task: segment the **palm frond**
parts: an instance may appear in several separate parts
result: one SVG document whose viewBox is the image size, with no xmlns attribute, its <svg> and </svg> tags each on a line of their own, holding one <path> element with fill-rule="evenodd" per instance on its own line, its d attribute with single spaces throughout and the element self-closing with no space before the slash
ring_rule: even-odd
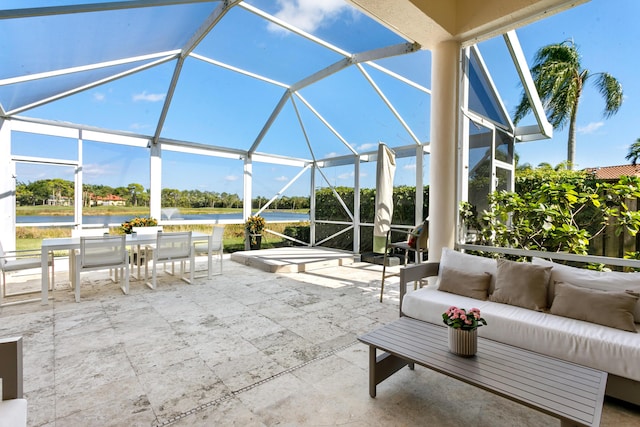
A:
<svg viewBox="0 0 640 427">
<path fill-rule="evenodd" d="M 607 73 L 603 72 L 598 75 L 596 86 L 605 100 L 605 105 L 604 116 L 607 118 L 617 113 L 623 102 L 623 93 L 622 86 L 616 78 Z"/>
<path fill-rule="evenodd" d="M 629 148 L 628 154 L 625 157 L 626 159 L 631 161 L 634 166 L 638 163 L 638 160 L 640 160 L 640 138 L 638 138 Z"/>
</svg>

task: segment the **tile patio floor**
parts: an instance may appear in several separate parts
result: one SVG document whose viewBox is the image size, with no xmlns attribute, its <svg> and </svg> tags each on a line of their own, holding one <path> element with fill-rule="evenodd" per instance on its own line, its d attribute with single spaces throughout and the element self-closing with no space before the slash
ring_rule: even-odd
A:
<svg viewBox="0 0 640 427">
<path fill-rule="evenodd" d="M 224 275 L 198 279 L 190 286 L 164 274 L 155 292 L 138 282 L 132 282 L 130 295 L 125 295 L 100 272 L 83 275 L 82 301 L 75 304 L 71 290 L 62 286 L 54 291 L 55 300 L 45 307 L 36 302 L 0 308 L 0 337 L 24 336 L 24 387 L 29 406 L 29 426 L 313 426 L 336 425 L 365 426 L 444 426 L 464 424 L 478 426 L 559 426 L 555 419 L 419 367 L 414 372 L 405 368 L 379 386 L 376 400 L 368 396 L 368 348 L 355 340 L 357 336 L 397 317 L 397 280 L 390 283 L 383 303 L 378 303 L 381 266 L 361 263 L 304 273 L 272 274 L 224 260 Z M 602 426 L 640 426 L 640 409 L 606 401 Z M 65 281 L 66 272 L 59 272 L 58 281 Z"/>
</svg>

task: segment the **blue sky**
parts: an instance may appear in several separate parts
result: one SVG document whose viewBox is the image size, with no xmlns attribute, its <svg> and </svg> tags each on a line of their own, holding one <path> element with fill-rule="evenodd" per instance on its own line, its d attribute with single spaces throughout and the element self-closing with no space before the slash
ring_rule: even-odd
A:
<svg viewBox="0 0 640 427">
<path fill-rule="evenodd" d="M 621 81 L 625 94 L 624 105 L 615 117 L 605 120 L 602 115 L 603 101 L 592 86 L 584 91 L 579 113 L 576 162 L 578 168 L 624 164 L 628 146 L 640 136 L 637 126 L 640 88 L 636 79 L 637 62 L 635 49 L 640 31 L 634 21 L 640 14 L 640 3 L 635 0 L 616 0 L 613 8 L 610 1 L 595 0 L 588 3 L 517 30 L 527 60 L 532 61 L 538 47 L 572 38 L 580 49 L 584 66 L 594 72 L 607 71 Z M 166 137 L 223 146 L 227 140 L 252 141 L 282 94 L 282 89 L 248 79 L 198 61 L 190 61 L 184 65 L 189 78 L 181 79 L 163 133 Z M 61 120 L 152 135 L 173 69 L 172 62 L 26 112 L 22 115 Z M 195 51 L 249 70 L 257 69 L 275 80 L 292 83 L 336 60 L 339 56 L 319 49 L 308 41 L 289 36 L 246 13 L 238 13 L 213 31 L 233 35 L 227 44 L 205 43 Z M 302 95 L 355 147 L 361 150 L 374 150 L 378 141 L 385 141 L 392 145 L 410 145 L 411 139 L 356 71 L 350 69 L 302 91 Z M 365 36 L 368 18 L 344 8 L 342 1 L 273 1 L 253 0 L 253 4 L 311 33 L 331 38 L 353 52 L 371 49 L 376 41 Z M 164 188 L 193 189 L 242 194 L 242 162 L 164 151 Z M 148 154 L 146 149 L 88 142 L 84 145 L 85 183 L 119 186 L 138 181 L 148 187 Z M 416 91 L 407 91 L 403 85 L 376 70 L 366 68 L 421 139 L 428 140 L 429 97 Z M 520 97 L 518 78 L 500 37 L 480 44 L 480 49 L 508 111 L 512 112 Z M 291 140 L 304 141 L 303 132 L 286 124 L 298 121 L 294 108 L 289 103 L 258 151 L 309 157 L 304 143 L 291 144 Z M 566 132 L 555 131 L 553 139 L 520 144 L 516 147 L 521 163 L 560 163 L 566 159 Z M 67 158 L 74 149 L 73 141 L 16 134 L 14 153 Z M 296 103 L 311 140 L 318 157 L 346 154 L 346 149 L 297 99 Z M 297 168 L 254 163 L 254 196 L 270 197 L 298 173 Z M 429 52 L 410 57 L 386 60 L 382 64 L 429 87 Z M 19 165 L 18 180 L 29 182 L 53 174 L 71 180 L 70 168 L 45 168 Z M 415 163 L 414 159 L 399 159 L 395 181 L 396 185 L 414 185 Z M 325 170 L 329 182 L 334 185 L 353 186 L 354 178 L 351 166 Z M 286 191 L 286 195 L 308 194 L 309 179 L 308 172 Z M 375 186 L 375 165 L 363 164 L 361 171 L 361 186 Z M 379 35 L 387 43 L 399 42 L 392 33 Z M 302 58 L 295 52 L 302 46 L 308 48 L 309 56 Z M 429 176 L 427 165 L 423 175 L 426 184 Z M 360 92 L 357 101 L 350 91 Z M 317 186 L 327 185 L 318 179 Z M 197 116 L 195 110 L 206 113 Z"/>
<path fill-rule="evenodd" d="M 638 41 L 640 37 L 640 28 L 637 23 L 637 18 L 640 14 L 640 2 L 633 0 L 595 0 L 519 29 L 517 33 L 530 67 L 538 47 L 571 39 L 577 44 L 582 57 L 582 65 L 593 73 L 607 71 L 622 83 L 624 94 L 623 106 L 615 116 L 605 120 L 602 114 L 604 102 L 601 96 L 593 86 L 587 85 L 580 102 L 577 121 L 576 168 L 629 164 L 625 158 L 629 147 L 640 135 L 638 123 L 640 116 L 640 82 L 638 78 Z M 508 111 L 512 113 L 520 98 L 520 89 L 514 79 L 512 68 L 504 67 L 503 58 L 506 52 L 501 39 L 494 39 L 479 45 Z M 561 131 L 555 130 L 553 139 L 520 144 L 516 145 L 522 163 L 529 163 L 535 166 L 544 161 L 555 165 L 566 160 L 567 127 Z"/>
</svg>

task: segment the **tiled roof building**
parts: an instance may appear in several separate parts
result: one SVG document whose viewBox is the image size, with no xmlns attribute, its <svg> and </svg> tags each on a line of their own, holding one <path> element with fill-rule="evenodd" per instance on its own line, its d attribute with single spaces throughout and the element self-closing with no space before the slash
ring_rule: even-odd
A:
<svg viewBox="0 0 640 427">
<path fill-rule="evenodd" d="M 640 177 L 640 165 L 633 165 L 629 164 L 627 165 L 607 166 L 603 167 L 585 168 L 586 172 L 594 174 L 597 179 L 608 180 L 618 180 L 622 176 L 627 176 Z"/>
</svg>

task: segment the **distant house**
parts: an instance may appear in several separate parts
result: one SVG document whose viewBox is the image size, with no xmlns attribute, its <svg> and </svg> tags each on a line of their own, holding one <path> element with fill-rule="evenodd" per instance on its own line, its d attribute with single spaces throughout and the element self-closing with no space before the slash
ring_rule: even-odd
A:
<svg viewBox="0 0 640 427">
<path fill-rule="evenodd" d="M 91 194 L 91 206 L 126 206 L 126 200 L 119 196 L 111 194 L 106 196 L 98 196 Z"/>
<path fill-rule="evenodd" d="M 47 205 L 52 206 L 71 206 L 72 204 L 72 200 L 70 197 L 58 195 L 53 195 L 48 198 L 46 202 Z"/>
<path fill-rule="evenodd" d="M 633 165 L 629 164 L 627 165 L 609 166 L 589 168 L 583 169 L 588 173 L 594 174 L 595 178 L 607 181 L 617 181 L 623 176 L 640 177 L 640 165 Z"/>
</svg>

